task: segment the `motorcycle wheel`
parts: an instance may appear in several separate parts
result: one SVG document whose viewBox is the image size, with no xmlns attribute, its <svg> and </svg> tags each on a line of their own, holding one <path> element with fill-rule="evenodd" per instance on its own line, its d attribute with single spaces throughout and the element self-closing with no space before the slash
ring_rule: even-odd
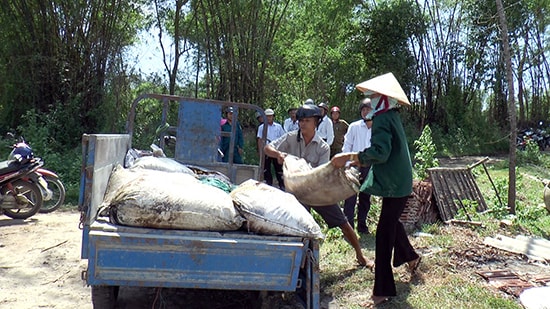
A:
<svg viewBox="0 0 550 309">
<path fill-rule="evenodd" d="M 42 206 L 39 211 L 41 213 L 50 213 L 58 209 L 64 202 L 65 197 L 66 193 L 63 183 L 58 178 L 49 176 L 43 176 L 48 185 L 48 189 L 52 191 L 52 198 L 49 200 L 44 200 Z"/>
<path fill-rule="evenodd" d="M 39 210 L 42 205 L 42 195 L 40 190 L 36 184 L 29 182 L 21 180 L 17 180 L 13 182 L 13 186 L 19 188 L 20 193 L 24 195 L 31 203 L 26 203 L 25 208 L 13 209 L 3 209 L 4 214 L 9 217 L 15 219 L 25 219 L 30 217 L 36 214 Z M 1 190 L 1 194 L 5 195 L 8 190 L 5 186 Z"/>
</svg>

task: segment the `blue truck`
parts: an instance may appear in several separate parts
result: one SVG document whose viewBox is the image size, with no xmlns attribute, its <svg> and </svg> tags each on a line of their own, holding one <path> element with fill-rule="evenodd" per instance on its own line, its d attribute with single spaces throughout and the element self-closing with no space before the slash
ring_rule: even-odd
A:
<svg viewBox="0 0 550 309">
<path fill-rule="evenodd" d="M 175 135 L 174 159 L 184 164 L 198 166 L 225 174 L 236 185 L 248 179 L 261 179 L 262 163 L 258 165 L 233 164 L 231 152 L 229 163 L 219 162 L 218 143 L 220 133 L 220 117 L 222 109 L 229 106 L 237 107 L 234 118 L 238 119 L 238 111 L 258 111 L 265 119 L 265 115 L 259 107 L 251 104 L 199 99 L 157 94 L 143 94 L 133 101 L 127 124 L 127 132 L 123 134 L 84 134 L 82 138 L 82 159 L 79 207 L 81 214 L 82 241 L 81 258 L 87 260 L 87 268 L 82 274 L 82 278 L 91 288 L 93 308 L 115 308 L 120 287 L 144 287 L 257 291 L 262 295 L 268 293 L 293 292 L 307 309 L 316 309 L 320 307 L 319 251 L 319 240 L 292 236 L 262 235 L 253 234 L 243 231 L 219 232 L 144 228 L 116 225 L 98 215 L 98 207 L 102 202 L 111 172 L 117 164 L 123 165 L 128 151 L 132 146 L 137 105 L 145 101 L 158 100 L 163 107 L 159 122 Z M 175 104 L 178 108 L 177 126 L 171 127 L 166 122 L 169 106 Z M 236 133 L 234 128 L 230 134 L 232 142 Z M 160 148 L 164 147 L 164 139 L 160 138 Z M 235 148 L 231 145 L 230 152 Z"/>
</svg>

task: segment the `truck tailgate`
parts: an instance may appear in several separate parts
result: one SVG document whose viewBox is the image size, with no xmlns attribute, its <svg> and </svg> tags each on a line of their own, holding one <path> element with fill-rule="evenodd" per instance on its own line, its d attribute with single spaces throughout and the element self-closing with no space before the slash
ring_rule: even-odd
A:
<svg viewBox="0 0 550 309">
<path fill-rule="evenodd" d="M 167 287 L 250 290 L 293 291 L 301 284 L 298 280 L 300 268 L 308 253 L 310 240 L 297 237 L 252 235 L 242 232 L 231 232 L 227 233 L 174 230 L 164 230 L 116 226 L 105 222 L 97 221 L 92 225 L 89 237 L 88 285 L 115 285 L 119 286 L 132 285 Z"/>
</svg>

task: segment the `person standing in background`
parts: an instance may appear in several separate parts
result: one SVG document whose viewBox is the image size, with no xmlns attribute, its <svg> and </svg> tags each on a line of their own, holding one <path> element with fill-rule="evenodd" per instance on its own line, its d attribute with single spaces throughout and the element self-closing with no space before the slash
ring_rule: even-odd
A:
<svg viewBox="0 0 550 309">
<path fill-rule="evenodd" d="M 286 133 L 283 128 L 279 123 L 274 122 L 274 111 L 269 108 L 265 110 L 265 114 L 267 119 L 267 124 L 265 123 L 261 124 L 258 128 L 257 133 L 258 149 L 258 153 L 265 146 L 262 140 L 262 136 L 264 125 L 267 125 L 267 144 L 277 139 Z M 272 186 L 273 184 L 272 165 L 275 172 L 275 175 L 277 179 L 279 188 L 284 191 L 285 190 L 283 178 L 283 168 L 281 164 L 274 158 L 264 155 L 264 179 L 267 184 Z"/>
<path fill-rule="evenodd" d="M 334 140 L 330 148 L 330 156 L 331 158 L 336 154 L 342 151 L 344 141 L 344 137 L 348 130 L 349 124 L 344 120 L 340 118 L 340 110 L 338 106 L 331 107 L 331 117 L 333 126 L 334 134 Z"/>
<path fill-rule="evenodd" d="M 329 108 L 327 104 L 325 103 L 319 103 L 318 105 L 321 109 L 322 115 L 322 120 L 317 129 L 317 133 L 318 132 L 320 137 L 330 146 L 332 145 L 334 138 L 334 133 L 332 121 L 328 116 Z"/>
<path fill-rule="evenodd" d="M 371 101 L 369 98 L 364 98 L 359 105 L 359 111 L 362 118 L 351 123 L 345 136 L 344 135 L 343 152 L 358 152 L 370 147 L 371 129 L 372 121 L 367 121 L 366 118 L 367 114 L 372 110 Z M 355 215 L 356 203 L 357 205 L 357 231 L 360 233 L 368 234 L 367 216 L 371 206 L 370 199 L 370 194 L 364 192 L 361 192 L 346 199 L 344 203 L 344 212 L 351 226 L 355 227 Z M 370 165 L 366 165 L 358 167 L 360 174 L 359 180 L 362 184 L 366 178 L 369 171 Z"/>
<path fill-rule="evenodd" d="M 288 113 L 289 117 L 284 120 L 283 127 L 286 132 L 294 131 L 299 129 L 298 121 L 296 118 L 296 114 L 297 108 L 291 107 L 288 111 Z"/>
<path fill-rule="evenodd" d="M 242 153 L 243 155 L 243 147 L 244 141 L 243 136 L 242 129 L 239 123 L 236 123 L 236 131 L 235 136 L 236 138 L 234 144 L 233 163 L 243 164 Z M 234 108 L 228 106 L 226 116 L 226 121 L 222 123 L 221 127 L 221 131 L 226 133 L 231 134 L 232 129 Z M 222 162 L 228 162 L 229 158 L 229 154 L 230 142 L 231 141 L 230 136 L 224 136 L 222 135 L 220 143 L 220 149 L 223 153 Z"/>
</svg>

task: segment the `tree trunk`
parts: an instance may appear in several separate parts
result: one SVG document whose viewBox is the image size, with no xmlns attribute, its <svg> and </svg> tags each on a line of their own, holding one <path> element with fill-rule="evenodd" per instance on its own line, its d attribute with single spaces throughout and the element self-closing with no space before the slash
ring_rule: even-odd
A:
<svg viewBox="0 0 550 309">
<path fill-rule="evenodd" d="M 506 71 L 506 76 L 508 87 L 508 112 L 510 123 L 510 128 L 511 132 L 510 136 L 509 155 L 509 175 L 508 204 L 510 214 L 515 214 L 516 186 L 516 175 L 515 171 L 516 163 L 516 139 L 517 135 L 516 124 L 516 111 L 512 67 L 510 52 L 508 33 L 507 23 L 503 5 L 501 0 L 496 0 L 496 4 L 500 23 L 503 49 Z"/>
</svg>

